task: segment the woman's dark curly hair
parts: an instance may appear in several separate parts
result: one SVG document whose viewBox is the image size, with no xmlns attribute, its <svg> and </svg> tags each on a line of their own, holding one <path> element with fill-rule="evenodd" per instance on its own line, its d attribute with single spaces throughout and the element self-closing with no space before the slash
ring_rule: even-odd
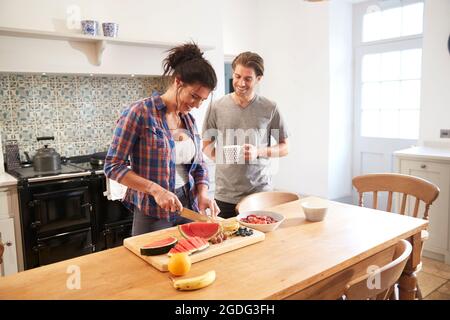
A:
<svg viewBox="0 0 450 320">
<path fill-rule="evenodd" d="M 189 84 L 195 84 L 197 83 L 210 89 L 210 90 L 214 90 L 217 84 L 217 78 L 214 70 L 209 61 L 203 58 L 203 53 L 195 43 L 187 43 L 168 50 L 169 54 L 163 61 L 163 67 L 164 71 L 163 76 L 179 77 L 182 82 Z"/>
</svg>

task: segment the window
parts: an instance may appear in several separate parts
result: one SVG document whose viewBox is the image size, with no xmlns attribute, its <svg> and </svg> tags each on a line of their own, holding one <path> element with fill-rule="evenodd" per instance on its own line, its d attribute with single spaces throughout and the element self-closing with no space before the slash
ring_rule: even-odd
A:
<svg viewBox="0 0 450 320">
<path fill-rule="evenodd" d="M 358 105 L 360 118 L 360 132 L 363 137 L 372 137 L 406 139 L 417 139 L 419 134 L 420 97 L 421 77 L 422 43 L 423 11 L 423 2 L 403 1 L 398 0 L 389 2 L 392 6 L 385 8 L 380 8 L 377 3 L 372 2 L 365 7 L 366 11 L 362 13 L 361 40 L 356 49 L 357 67 L 356 85 L 357 95 L 356 101 Z M 396 8 L 391 4 L 396 3 Z"/>
<path fill-rule="evenodd" d="M 375 41 L 385 39 L 422 34 L 423 22 L 423 12 L 424 6 L 423 2 L 405 4 L 398 7 L 389 8 L 389 6 L 383 10 L 380 3 L 367 6 L 367 12 L 363 18 L 363 42 Z M 400 1 L 391 1 L 391 3 L 403 3 Z M 386 5 L 390 4 L 386 1 Z"/>
</svg>

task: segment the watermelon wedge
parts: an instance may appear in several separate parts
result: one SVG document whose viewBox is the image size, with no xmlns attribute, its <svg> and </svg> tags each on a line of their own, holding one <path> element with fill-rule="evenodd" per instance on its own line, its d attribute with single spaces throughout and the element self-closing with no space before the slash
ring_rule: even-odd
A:
<svg viewBox="0 0 450 320">
<path fill-rule="evenodd" d="M 221 230 L 221 226 L 219 223 L 203 222 L 192 222 L 182 225 L 178 225 L 178 229 L 182 236 L 186 238 L 191 237 L 199 237 L 208 240 L 216 236 Z"/>
<path fill-rule="evenodd" d="M 190 237 L 186 239 L 197 248 L 197 251 L 200 251 L 205 249 L 209 247 L 209 242 L 206 240 L 202 238 L 198 237 Z"/>
<path fill-rule="evenodd" d="M 176 246 L 178 239 L 174 237 L 169 237 L 159 240 L 158 240 L 143 246 L 140 249 L 140 253 L 141 255 L 150 256 L 164 254 L 169 252 L 172 248 Z"/>
<path fill-rule="evenodd" d="M 170 256 L 175 253 L 185 252 L 189 254 L 189 255 L 198 251 L 200 251 L 206 249 L 209 245 L 208 241 L 204 239 L 197 237 L 190 237 L 183 239 L 179 240 L 175 247 L 172 248 L 168 253 L 169 257 Z"/>
</svg>

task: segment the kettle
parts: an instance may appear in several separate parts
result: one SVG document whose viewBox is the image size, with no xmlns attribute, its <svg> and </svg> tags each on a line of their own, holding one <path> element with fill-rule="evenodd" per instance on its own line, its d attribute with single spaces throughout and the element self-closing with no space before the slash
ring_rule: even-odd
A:
<svg viewBox="0 0 450 320">
<path fill-rule="evenodd" d="M 49 148 L 48 145 L 44 145 L 44 148 L 39 148 L 33 158 L 33 164 L 34 170 L 39 172 L 46 171 L 54 171 L 61 170 L 61 159 L 60 154 L 57 153 L 54 148 Z M 38 137 L 37 139 L 38 141 L 45 140 L 54 140 L 53 136 L 49 137 Z"/>
</svg>

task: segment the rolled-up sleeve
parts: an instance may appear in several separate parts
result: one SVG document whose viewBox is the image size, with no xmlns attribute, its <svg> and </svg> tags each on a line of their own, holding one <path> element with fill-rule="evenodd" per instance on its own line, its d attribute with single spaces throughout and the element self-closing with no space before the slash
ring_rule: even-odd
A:
<svg viewBox="0 0 450 320">
<path fill-rule="evenodd" d="M 202 152 L 200 151 L 198 158 L 198 162 L 194 171 L 193 172 L 193 176 L 195 183 L 195 185 L 204 184 L 208 186 L 209 188 L 209 182 L 208 169 L 206 163 L 203 158 Z"/>
<path fill-rule="evenodd" d="M 120 182 L 127 172 L 131 170 L 127 165 L 127 160 L 134 145 L 139 137 L 143 123 L 143 109 L 138 103 L 125 109 L 117 122 L 114 132 L 112 142 L 108 150 L 104 166 L 104 171 L 107 178 Z"/>
</svg>

